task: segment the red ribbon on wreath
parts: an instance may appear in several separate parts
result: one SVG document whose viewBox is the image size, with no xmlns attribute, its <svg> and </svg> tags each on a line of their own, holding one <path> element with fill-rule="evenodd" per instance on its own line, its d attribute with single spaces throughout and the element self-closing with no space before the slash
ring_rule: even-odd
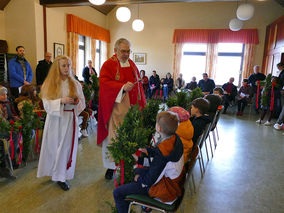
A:
<svg viewBox="0 0 284 213">
<path fill-rule="evenodd" d="M 274 82 L 272 82 L 271 95 L 270 112 L 271 111 L 273 111 L 274 105 L 274 86 L 277 84 Z"/>
<path fill-rule="evenodd" d="M 18 143 L 20 151 L 19 154 L 19 158 L 18 165 L 20 165 L 22 161 L 22 152 L 23 148 L 22 133 L 22 126 L 19 126 L 18 130 L 19 129 L 18 139 Z"/>
<path fill-rule="evenodd" d="M 125 184 L 124 183 L 124 160 L 121 160 L 119 165 L 116 166 L 114 173 L 114 178 L 115 186 L 117 189 L 118 185 L 117 181 L 115 177 L 115 176 L 117 169 L 119 166 L 121 167 L 120 174 L 121 177 L 120 178 L 121 185 Z"/>
<path fill-rule="evenodd" d="M 259 106 L 259 95 L 260 85 L 260 81 L 255 82 L 257 83 L 257 94 L 256 107 L 258 110 Z"/>
<path fill-rule="evenodd" d="M 12 134 L 13 136 L 13 127 L 14 129 L 13 125 L 16 123 L 12 120 L 10 121 L 11 129 L 10 136 L 10 140 L 11 154 L 11 160 L 13 160 L 14 156 L 14 144 Z"/>
<path fill-rule="evenodd" d="M 38 153 L 39 153 L 40 149 L 39 141 L 38 136 L 39 138 L 39 130 L 37 127 L 36 132 L 36 141 L 35 152 Z"/>
</svg>

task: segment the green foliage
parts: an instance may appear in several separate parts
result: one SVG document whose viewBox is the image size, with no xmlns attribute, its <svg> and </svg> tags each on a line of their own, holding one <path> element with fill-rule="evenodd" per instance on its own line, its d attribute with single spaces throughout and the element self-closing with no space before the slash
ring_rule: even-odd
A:
<svg viewBox="0 0 284 213">
<path fill-rule="evenodd" d="M 117 165 L 120 165 L 122 159 L 124 162 L 124 183 L 128 183 L 133 181 L 134 175 L 133 165 L 135 164 L 135 160 L 132 155 L 136 152 L 138 148 L 143 148 L 149 145 L 150 139 L 155 130 L 155 121 L 157 113 L 159 109 L 159 101 L 149 101 L 145 108 L 141 112 L 138 105 L 130 108 L 123 121 L 119 128 L 116 129 L 116 137 L 112 139 L 113 143 L 108 146 L 109 153 Z M 117 181 L 120 185 L 120 168 L 118 168 L 116 173 L 117 177 Z"/>
<path fill-rule="evenodd" d="M 198 87 L 196 88 L 195 89 L 191 91 L 190 95 L 189 100 L 190 103 L 197 98 L 200 98 L 204 96 L 202 91 L 201 88 Z"/>
<path fill-rule="evenodd" d="M 83 85 L 83 93 L 85 97 L 86 105 L 86 110 L 89 111 L 89 104 L 90 100 L 94 100 L 96 104 L 97 102 L 98 104 L 99 96 L 99 80 L 97 76 L 96 75 L 92 75 L 91 77 L 92 79 L 91 84 L 85 83 Z"/>
<path fill-rule="evenodd" d="M 2 120 L 0 123 L 0 126 L 1 132 L 10 132 L 12 127 L 13 127 L 13 132 L 17 133 L 17 132 L 21 131 L 23 139 L 23 156 L 22 160 L 25 162 L 27 161 L 29 153 L 30 153 L 30 146 L 33 134 L 33 130 L 38 129 L 42 129 L 44 124 L 43 121 L 41 121 L 40 117 L 41 115 L 34 112 L 34 106 L 27 102 L 25 102 L 23 106 L 22 111 L 23 116 L 18 121 L 14 122 L 10 122 Z"/>
<path fill-rule="evenodd" d="M 200 88 L 196 88 L 190 92 L 190 95 L 186 92 L 185 91 L 177 92 L 175 96 L 173 96 L 169 97 L 166 103 L 169 108 L 176 106 L 182 107 L 183 108 L 187 110 L 188 109 L 189 109 L 191 102 L 197 98 L 203 97 L 204 96 L 201 89 Z"/>
</svg>

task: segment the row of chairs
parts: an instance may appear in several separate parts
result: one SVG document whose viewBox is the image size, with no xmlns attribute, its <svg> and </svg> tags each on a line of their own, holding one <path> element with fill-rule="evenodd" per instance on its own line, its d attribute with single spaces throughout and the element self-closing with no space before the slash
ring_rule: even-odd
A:
<svg viewBox="0 0 284 213">
<path fill-rule="evenodd" d="M 209 161 L 209 157 L 207 145 L 207 138 L 209 138 L 210 147 L 212 156 L 213 158 L 213 150 L 211 142 L 210 131 L 213 137 L 214 146 L 215 150 L 217 146 L 217 140 L 219 140 L 219 135 L 218 131 L 217 126 L 221 113 L 223 109 L 223 106 L 219 106 L 217 111 L 212 122 L 207 125 L 202 134 L 199 138 L 197 144 L 193 148 L 192 152 L 191 152 L 189 160 L 186 164 L 186 178 L 185 183 L 190 181 L 191 178 L 193 187 L 193 191 L 196 192 L 196 190 L 193 172 L 197 160 L 199 160 L 199 164 L 200 168 L 201 176 L 203 178 L 205 171 L 204 160 L 202 154 L 202 150 L 204 143 L 206 150 L 207 158 L 207 162 Z M 144 206 L 164 213 L 171 212 L 175 212 L 179 207 L 182 202 L 184 195 L 185 191 L 183 186 L 182 196 L 179 197 L 173 204 L 169 205 L 165 204 L 145 195 L 139 195 L 135 194 L 129 195 L 125 198 L 130 202 L 128 213 L 132 212 L 131 211 L 131 207 L 134 205 Z M 191 184 L 190 187 L 191 189 Z"/>
</svg>

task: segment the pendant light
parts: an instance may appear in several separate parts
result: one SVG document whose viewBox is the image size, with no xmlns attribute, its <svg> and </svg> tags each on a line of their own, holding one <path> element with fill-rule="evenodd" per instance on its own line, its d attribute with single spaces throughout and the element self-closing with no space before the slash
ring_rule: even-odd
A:
<svg viewBox="0 0 284 213">
<path fill-rule="evenodd" d="M 90 3 L 96 5 L 100 5 L 104 4 L 106 0 L 89 0 Z"/>
<path fill-rule="evenodd" d="M 131 16 L 131 12 L 130 12 L 129 8 L 125 7 L 119 7 L 116 12 L 116 17 L 118 20 L 118 21 L 122 22 L 126 22 L 130 20 Z"/>
<path fill-rule="evenodd" d="M 132 23 L 132 29 L 137 32 L 139 32 L 143 31 L 144 28 L 144 24 L 143 20 L 139 19 L 139 3 L 138 6 L 138 19 L 135 19 Z"/>
</svg>

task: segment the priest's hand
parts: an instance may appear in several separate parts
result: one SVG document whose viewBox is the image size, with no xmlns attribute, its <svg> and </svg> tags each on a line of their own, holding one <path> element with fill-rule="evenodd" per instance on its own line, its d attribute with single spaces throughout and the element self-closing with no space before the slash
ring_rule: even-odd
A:
<svg viewBox="0 0 284 213">
<path fill-rule="evenodd" d="M 61 98 L 61 103 L 66 104 L 73 104 L 74 103 L 74 99 L 69 97 L 64 97 L 66 98 Z"/>
<path fill-rule="evenodd" d="M 128 92 L 132 90 L 134 86 L 135 85 L 131 82 L 126 82 L 128 83 L 124 84 L 123 89 L 125 92 Z"/>
<path fill-rule="evenodd" d="M 136 176 L 135 174 L 134 181 L 138 182 L 137 181 L 140 175 L 138 173 Z"/>
</svg>

